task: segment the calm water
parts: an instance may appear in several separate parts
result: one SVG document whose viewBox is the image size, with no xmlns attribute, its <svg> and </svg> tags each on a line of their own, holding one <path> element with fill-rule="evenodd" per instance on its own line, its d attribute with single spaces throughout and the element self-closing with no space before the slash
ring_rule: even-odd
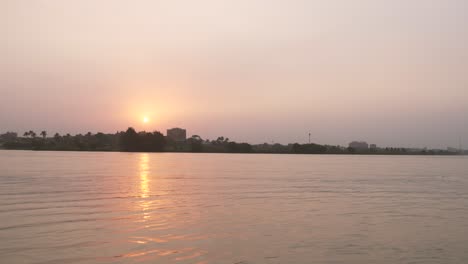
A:
<svg viewBox="0 0 468 264">
<path fill-rule="evenodd" d="M 0 151 L 0 263 L 195 263 L 200 264 L 303 263 L 468 263 L 468 158 L 458 157 L 274 155 L 171 154 Z"/>
</svg>

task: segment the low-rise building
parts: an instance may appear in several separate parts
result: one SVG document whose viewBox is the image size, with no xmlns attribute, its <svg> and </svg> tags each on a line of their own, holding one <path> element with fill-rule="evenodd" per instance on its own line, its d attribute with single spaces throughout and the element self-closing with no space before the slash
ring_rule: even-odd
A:
<svg viewBox="0 0 468 264">
<path fill-rule="evenodd" d="M 349 147 L 354 149 L 357 150 L 368 150 L 369 148 L 369 146 L 367 142 L 361 141 L 354 141 L 350 143 L 349 142 Z"/>
<path fill-rule="evenodd" d="M 463 153 L 463 150 L 459 148 L 447 147 L 447 152 L 452 153 Z"/>
<path fill-rule="evenodd" d="M 167 136 L 168 138 L 173 140 L 177 142 L 181 142 L 186 141 L 186 130 L 181 128 L 173 128 L 167 130 Z"/>
</svg>

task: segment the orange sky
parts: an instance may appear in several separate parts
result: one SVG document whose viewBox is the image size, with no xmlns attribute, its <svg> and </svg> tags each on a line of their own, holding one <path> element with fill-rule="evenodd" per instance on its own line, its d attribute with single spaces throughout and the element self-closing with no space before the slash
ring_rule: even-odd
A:
<svg viewBox="0 0 468 264">
<path fill-rule="evenodd" d="M 303 1 L 256 0 L 220 1 L 211 0 L 191 1 L 132 1 L 126 0 L 40 1 L 6 0 L 0 2 L 0 92 L 0 131 L 46 130 L 60 133 L 113 132 L 133 126 L 138 129 L 161 130 L 176 126 L 187 128 L 189 133 L 211 138 L 223 135 L 236 140 L 255 143 L 270 142 L 306 142 L 309 130 L 317 143 L 344 144 L 352 140 L 366 140 L 380 145 L 433 147 L 457 146 L 459 136 L 468 139 L 468 27 L 468 3 L 460 0 L 417 0 Z M 148 116 L 152 122 L 142 124 L 143 116 Z"/>
</svg>

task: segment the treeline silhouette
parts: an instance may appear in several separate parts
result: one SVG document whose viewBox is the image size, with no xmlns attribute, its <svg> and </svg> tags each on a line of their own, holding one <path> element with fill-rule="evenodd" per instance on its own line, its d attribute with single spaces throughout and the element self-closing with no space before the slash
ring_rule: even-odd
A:
<svg viewBox="0 0 468 264">
<path fill-rule="evenodd" d="M 163 134 L 157 131 L 153 132 L 145 132 L 145 131 L 137 133 L 133 128 L 128 128 L 125 133 L 121 133 L 119 138 L 120 142 L 121 150 L 125 151 L 134 152 L 163 152 L 166 144 L 166 140 Z"/>
<path fill-rule="evenodd" d="M 168 137 L 157 131 L 151 132 L 142 131 L 138 132 L 133 128 L 130 127 L 125 131 L 116 132 L 115 134 L 95 133 L 78 134 L 73 136 L 69 134 L 61 135 L 57 133 L 50 137 L 46 131 L 42 131 L 38 134 L 31 130 L 24 133 L 21 138 L 16 132 L 8 132 L 0 135 L 0 148 L 8 149 L 29 150 L 49 150 L 72 151 L 114 151 L 137 152 L 187 152 L 210 153 L 264 153 L 287 154 L 364 154 L 407 155 L 413 154 L 424 155 L 450 155 L 459 154 L 443 150 L 411 150 L 403 148 L 354 149 L 347 147 L 328 145 L 321 145 L 312 143 L 308 144 L 301 144 L 297 143 L 285 145 L 281 144 L 268 144 L 268 143 L 253 145 L 246 143 L 239 143 L 229 140 L 229 138 L 219 137 L 214 140 L 202 139 L 199 135 L 194 135 L 184 141 L 175 141 Z"/>
<path fill-rule="evenodd" d="M 32 130 L 24 133 L 22 138 L 13 132 L 8 132 L 0 136 L 0 146 L 5 149 L 40 150 L 88 151 L 114 151 L 137 152 L 211 152 L 220 153 L 224 152 L 237 153 L 252 153 L 252 146 L 247 143 L 238 143 L 229 141 L 229 138 L 219 137 L 215 140 L 204 140 L 199 136 L 195 135 L 182 142 L 177 142 L 165 136 L 159 131 L 149 132 L 144 131 L 138 132 L 133 128 L 129 127 L 126 131 L 121 131 L 114 134 L 109 134 L 99 133 L 93 134 L 89 132 L 85 134 L 78 134 L 73 136 L 69 134 L 61 135 L 57 133 L 52 137 L 47 137 L 47 131 L 42 131 L 39 135 Z"/>
</svg>

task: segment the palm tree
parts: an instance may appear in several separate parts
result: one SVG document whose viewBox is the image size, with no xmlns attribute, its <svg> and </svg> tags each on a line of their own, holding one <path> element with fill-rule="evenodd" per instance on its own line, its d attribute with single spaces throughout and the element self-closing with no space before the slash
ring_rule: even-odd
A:
<svg viewBox="0 0 468 264">
<path fill-rule="evenodd" d="M 26 137 L 27 137 L 31 134 L 27 131 L 25 132 L 24 132 L 23 136 Z"/>
<path fill-rule="evenodd" d="M 43 138 L 44 140 L 46 138 L 47 134 L 47 132 L 46 131 L 42 131 L 40 134 Z"/>
<path fill-rule="evenodd" d="M 36 136 L 36 133 L 34 131 L 30 130 L 29 133 L 29 135 L 33 138 L 37 137 Z"/>
</svg>

